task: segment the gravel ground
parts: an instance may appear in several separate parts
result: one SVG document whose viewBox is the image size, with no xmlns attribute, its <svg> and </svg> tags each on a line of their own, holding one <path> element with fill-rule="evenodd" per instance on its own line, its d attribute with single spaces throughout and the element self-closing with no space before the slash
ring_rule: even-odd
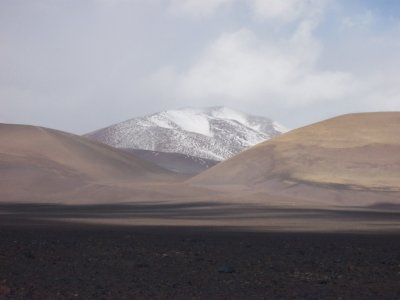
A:
<svg viewBox="0 0 400 300">
<path fill-rule="evenodd" d="M 367 234 L 250 232 L 243 230 L 223 230 L 219 228 L 193 227 L 136 227 L 53 224 L 32 224 L 18 221 L 0 225 L 0 299 L 244 299 L 400 299 L 400 233 Z"/>
</svg>

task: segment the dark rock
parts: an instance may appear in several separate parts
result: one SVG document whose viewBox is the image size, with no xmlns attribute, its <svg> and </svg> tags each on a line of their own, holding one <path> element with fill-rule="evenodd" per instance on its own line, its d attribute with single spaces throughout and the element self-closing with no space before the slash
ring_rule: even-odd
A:
<svg viewBox="0 0 400 300">
<path fill-rule="evenodd" d="M 322 279 L 324 280 L 319 280 L 318 283 L 322 285 L 325 285 L 329 283 L 330 282 L 326 279 Z"/>
<path fill-rule="evenodd" d="M 218 268 L 218 272 L 221 273 L 235 273 L 236 270 L 231 266 L 229 265 L 223 265 L 225 266 L 220 266 L 222 267 Z"/>
<path fill-rule="evenodd" d="M 5 297 L 9 295 L 11 293 L 11 289 L 6 285 L 4 281 L 2 282 L 0 282 L 0 295 L 1 297 Z"/>
<path fill-rule="evenodd" d="M 35 259 L 35 256 L 30 252 L 25 252 L 24 255 L 26 258 L 31 259 Z"/>
</svg>

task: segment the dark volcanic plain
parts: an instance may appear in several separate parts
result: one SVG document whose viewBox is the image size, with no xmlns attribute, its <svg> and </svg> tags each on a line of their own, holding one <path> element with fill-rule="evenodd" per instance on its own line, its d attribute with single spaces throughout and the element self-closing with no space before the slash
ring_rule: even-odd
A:
<svg viewBox="0 0 400 300">
<path fill-rule="evenodd" d="M 65 206 L 61 205 L 26 205 L 4 204 L 0 205 L 0 299 L 400 299 L 400 233 L 398 229 L 400 213 L 380 210 L 362 211 L 332 211 L 260 208 L 255 207 L 246 212 L 244 207 L 199 203 L 191 204 Z M 367 230 L 363 230 L 313 233 L 307 229 L 290 233 L 286 228 L 272 222 L 261 230 L 255 231 L 251 226 L 239 227 L 243 220 L 233 221 L 238 212 L 250 218 L 257 212 L 258 216 L 267 220 L 271 213 L 287 220 L 305 219 L 308 214 L 308 224 L 318 231 L 321 219 L 330 219 L 334 222 L 352 222 L 365 225 Z M 105 224 L 107 218 L 126 219 L 134 223 L 145 217 L 160 220 L 177 220 L 181 218 L 214 220 L 223 217 L 230 219 L 231 226 L 134 226 Z M 379 222 L 384 225 L 376 232 L 369 231 L 367 224 Z M 105 219 L 105 223 L 88 224 L 84 221 Z M 387 230 L 382 229 L 390 223 Z"/>
</svg>

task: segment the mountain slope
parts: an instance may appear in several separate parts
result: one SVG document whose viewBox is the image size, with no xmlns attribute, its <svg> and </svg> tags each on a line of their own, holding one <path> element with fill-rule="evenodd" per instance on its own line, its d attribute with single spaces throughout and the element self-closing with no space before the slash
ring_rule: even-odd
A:
<svg viewBox="0 0 400 300">
<path fill-rule="evenodd" d="M 172 153 L 152 151 L 148 150 L 134 149 L 121 149 L 128 153 L 132 153 L 137 157 L 162 167 L 173 172 L 181 174 L 192 175 L 196 175 L 202 172 L 211 167 L 215 166 L 219 162 L 217 161 L 201 158 L 183 154 L 177 153 Z"/>
<path fill-rule="evenodd" d="M 208 159 L 222 161 L 240 152 L 245 149 L 282 133 L 285 129 L 277 123 L 267 118 L 248 115 L 223 107 L 210 107 L 212 108 L 174 110 L 162 112 L 148 116 L 133 119 L 87 134 L 86 137 L 118 148 L 126 148 L 148 150 L 162 152 L 178 153 Z"/>
<path fill-rule="evenodd" d="M 190 180 L 192 184 L 211 185 L 241 185 L 253 188 L 276 190 L 292 189 L 294 193 L 301 191 L 300 187 L 304 190 L 304 186 L 319 188 L 327 188 L 337 190 L 378 192 L 400 192 L 400 112 L 391 113 L 370 113 L 345 115 L 292 131 L 274 139 L 260 144 L 206 171 Z M 310 195 L 311 189 L 305 194 Z"/>
<path fill-rule="evenodd" d="M 6 199 L 26 197 L 27 202 L 36 195 L 39 197 L 53 194 L 69 192 L 93 184 L 106 184 L 114 182 L 143 182 L 166 181 L 174 179 L 175 174 L 155 165 L 118 150 L 82 137 L 59 131 L 31 126 L 0 124 L 0 200 L 5 201 Z"/>
</svg>

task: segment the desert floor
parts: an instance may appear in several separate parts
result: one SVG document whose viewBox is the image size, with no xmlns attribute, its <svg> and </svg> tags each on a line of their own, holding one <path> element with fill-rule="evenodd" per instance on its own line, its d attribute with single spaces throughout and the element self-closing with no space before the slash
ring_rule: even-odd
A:
<svg viewBox="0 0 400 300">
<path fill-rule="evenodd" d="M 190 204 L 153 203 L 149 204 L 86 206 L 41 205 L 0 205 L 0 299 L 400 299 L 400 212 L 387 208 L 378 210 L 302 209 L 204 203 Z"/>
</svg>

